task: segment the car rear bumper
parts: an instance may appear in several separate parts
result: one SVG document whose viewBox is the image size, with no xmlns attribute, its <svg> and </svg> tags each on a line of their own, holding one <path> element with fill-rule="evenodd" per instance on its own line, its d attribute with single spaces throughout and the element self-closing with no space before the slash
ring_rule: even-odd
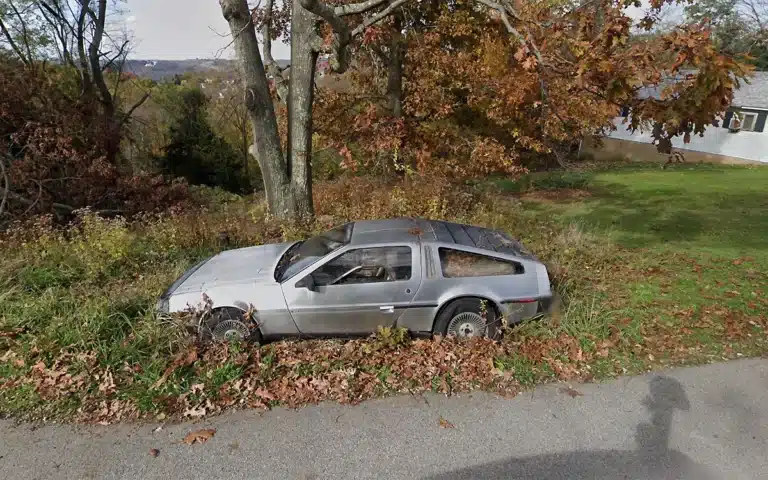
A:
<svg viewBox="0 0 768 480">
<path fill-rule="evenodd" d="M 547 311 L 551 304 L 550 297 L 537 297 L 539 298 L 509 300 L 502 303 L 505 310 L 504 315 L 509 324 L 515 324 L 534 317 L 543 312 Z"/>
<path fill-rule="evenodd" d="M 554 302 L 554 296 L 543 297 L 538 299 L 538 309 L 537 313 L 542 313 L 544 314 L 551 313 Z"/>
</svg>

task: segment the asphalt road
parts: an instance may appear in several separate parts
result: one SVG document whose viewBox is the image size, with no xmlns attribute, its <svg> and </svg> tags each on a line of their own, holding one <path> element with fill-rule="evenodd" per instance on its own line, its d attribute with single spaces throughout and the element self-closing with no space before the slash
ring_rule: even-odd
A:
<svg viewBox="0 0 768 480">
<path fill-rule="evenodd" d="M 158 425 L 91 427 L 17 425 L 9 421 L 0 422 L 0 479 L 178 478 L 193 479 L 321 479 L 411 478 L 440 479 L 513 478 L 534 479 L 749 479 L 768 478 L 768 361 L 755 359 L 670 371 L 663 374 L 619 379 L 610 383 L 572 386 L 583 395 L 571 396 L 560 386 L 547 386 L 509 400 L 485 394 L 416 397 L 405 396 L 369 402 L 353 407 L 325 404 L 294 411 L 278 409 L 260 414 L 248 410 L 192 424 L 168 426 L 154 432 Z M 216 428 L 215 436 L 202 445 L 185 445 L 180 441 L 188 432 L 203 428 Z M 455 428 L 440 427 L 441 416 Z M 148 453 L 152 448 L 160 450 L 156 458 Z"/>
</svg>

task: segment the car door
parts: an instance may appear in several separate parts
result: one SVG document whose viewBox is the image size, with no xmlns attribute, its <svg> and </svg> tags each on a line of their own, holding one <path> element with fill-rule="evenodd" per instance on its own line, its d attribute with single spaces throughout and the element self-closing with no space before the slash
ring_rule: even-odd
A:
<svg viewBox="0 0 768 480">
<path fill-rule="evenodd" d="M 299 330 L 305 334 L 366 334 L 374 331 L 379 327 L 395 325 L 399 317 L 415 296 L 421 281 L 420 249 L 404 245 L 348 248 L 308 274 L 299 275 L 283 284 L 283 290 L 287 305 Z"/>
</svg>

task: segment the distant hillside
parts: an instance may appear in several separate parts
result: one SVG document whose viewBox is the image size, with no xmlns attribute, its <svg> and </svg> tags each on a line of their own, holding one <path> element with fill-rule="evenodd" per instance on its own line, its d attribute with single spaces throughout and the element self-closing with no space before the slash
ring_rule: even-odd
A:
<svg viewBox="0 0 768 480">
<path fill-rule="evenodd" d="M 124 63 L 124 71 L 128 73 L 132 73 L 139 77 L 148 78 L 157 81 L 173 79 L 174 75 L 195 72 L 204 72 L 212 70 L 235 73 L 237 66 L 235 60 L 221 59 L 198 59 L 176 60 L 152 60 L 130 59 Z M 276 60 L 279 65 L 284 66 L 288 64 L 289 60 Z"/>
</svg>

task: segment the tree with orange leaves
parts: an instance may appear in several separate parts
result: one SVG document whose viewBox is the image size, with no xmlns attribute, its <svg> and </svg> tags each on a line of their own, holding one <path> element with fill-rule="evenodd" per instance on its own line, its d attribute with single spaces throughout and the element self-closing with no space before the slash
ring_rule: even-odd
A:
<svg viewBox="0 0 768 480">
<path fill-rule="evenodd" d="M 653 29 L 662 8 L 675 0 L 652 0 L 646 16 L 636 21 L 627 14 L 626 7 L 641 6 L 638 0 L 589 0 L 579 3 L 569 1 L 461 0 L 425 1 L 384 0 L 326 3 L 319 0 L 294 0 L 281 25 L 291 36 L 292 60 L 288 82 L 272 62 L 268 44 L 275 37 L 270 28 L 277 17 L 271 1 L 254 22 L 251 15 L 244 17 L 245 0 L 220 0 L 238 46 L 238 56 L 248 76 L 247 89 L 258 159 L 262 167 L 271 210 L 287 219 L 311 213 L 311 158 L 313 118 L 321 132 L 350 160 L 354 160 L 350 147 L 354 143 L 368 159 L 381 158 L 373 153 L 390 152 L 394 167 L 462 175 L 520 171 L 527 157 L 558 152 L 558 146 L 612 127 L 611 120 L 623 106 L 630 110 L 628 129 L 651 129 L 660 151 L 670 148 L 672 137 L 702 133 L 729 105 L 736 87 L 749 73 L 748 65 L 715 49 L 707 23 L 681 25 L 669 33 L 631 42 L 634 32 Z M 333 71 L 344 72 L 349 68 L 352 53 L 372 53 L 370 62 L 358 54 L 359 69 L 350 76 L 358 86 L 350 92 L 326 92 L 319 98 L 320 110 L 314 115 L 314 73 L 318 54 L 329 52 Z M 279 97 L 286 103 L 288 135 L 284 154 L 269 93 L 264 64 L 272 74 Z M 263 26 L 264 63 L 256 46 L 255 23 Z M 642 90 L 661 86 L 661 98 L 638 96 Z"/>
</svg>

